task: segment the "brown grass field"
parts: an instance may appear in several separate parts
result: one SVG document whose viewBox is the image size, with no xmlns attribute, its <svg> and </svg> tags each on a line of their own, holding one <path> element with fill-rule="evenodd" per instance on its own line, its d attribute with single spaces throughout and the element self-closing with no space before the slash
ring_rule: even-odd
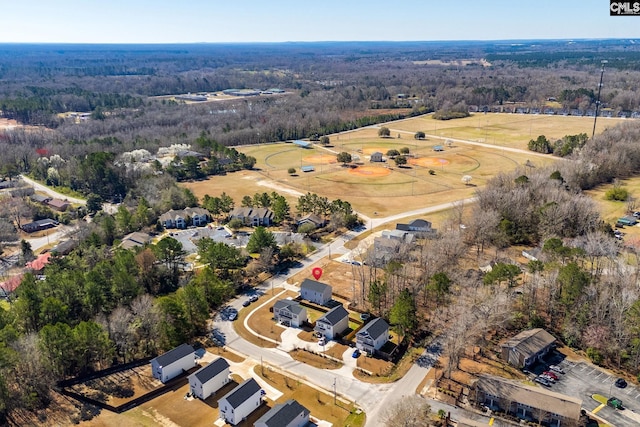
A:
<svg viewBox="0 0 640 427">
<path fill-rule="evenodd" d="M 333 199 L 340 198 L 348 200 L 357 210 L 371 217 L 374 213 L 385 216 L 471 197 L 475 191 L 499 172 L 519 169 L 525 172 L 525 163 L 530 162 L 536 167 L 543 167 L 560 160 L 551 156 L 543 157 L 526 151 L 527 142 L 542 133 L 552 140 L 568 134 L 590 133 L 593 125 L 592 118 L 584 117 L 510 114 L 477 114 L 468 118 L 446 121 L 433 120 L 429 115 L 383 124 L 391 130 L 391 138 L 379 138 L 377 127 L 365 128 L 330 136 L 332 146 L 303 149 L 292 144 L 282 143 L 237 147 L 241 151 L 257 159 L 255 170 L 232 173 L 225 176 L 215 176 L 206 181 L 182 184 L 194 192 L 200 198 L 206 194 L 216 196 L 224 191 L 233 197 L 237 205 L 244 195 L 276 191 L 285 196 L 294 209 L 299 195 L 311 192 Z M 409 148 L 411 155 L 407 167 L 397 168 L 393 161 L 377 164 L 368 164 L 368 155 L 375 151 L 386 153 L 389 149 L 398 149 Z M 335 156 L 342 150 L 350 153 L 358 167 L 354 169 L 337 164 Z M 623 119 L 603 119 L 598 121 L 598 132 L 615 125 Z M 489 147 L 454 141 L 452 145 L 444 144 L 447 138 L 451 138 L 488 143 Z M 429 135 L 423 140 L 415 140 L 412 135 L 420 129 Z M 300 172 L 300 166 L 313 165 L 316 170 L 306 173 Z M 465 185 L 461 180 L 466 174 L 472 177 L 471 185 Z M 445 150 L 434 154 L 434 145 L 445 145 Z M 296 174 L 289 175 L 288 168 L 296 168 Z M 510 147 L 524 151 L 520 152 L 509 151 Z"/>
</svg>

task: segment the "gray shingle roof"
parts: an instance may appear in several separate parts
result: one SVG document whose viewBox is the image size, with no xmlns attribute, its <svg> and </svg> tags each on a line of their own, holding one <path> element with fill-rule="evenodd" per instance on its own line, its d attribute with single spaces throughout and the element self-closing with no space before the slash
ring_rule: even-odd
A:
<svg viewBox="0 0 640 427">
<path fill-rule="evenodd" d="M 280 300 L 275 303 L 273 308 L 275 309 L 273 310 L 279 310 L 285 308 L 286 308 L 293 313 L 298 314 L 300 314 L 305 308 L 302 306 L 296 301 L 284 299 L 285 300 Z"/>
<path fill-rule="evenodd" d="M 310 279 L 304 279 L 300 287 L 301 289 L 305 288 L 315 292 L 324 293 L 324 292 L 327 288 L 331 289 L 331 286 L 327 284 Z"/>
<path fill-rule="evenodd" d="M 348 312 L 344 307 L 340 305 L 335 307 L 329 311 L 323 316 L 320 318 L 325 320 L 332 325 L 336 325 L 339 321 L 348 316 Z"/>
<path fill-rule="evenodd" d="M 261 423 L 263 423 L 268 427 L 279 427 L 286 426 L 295 419 L 302 413 L 304 413 L 306 417 L 311 412 L 295 400 L 291 399 L 284 403 L 276 405 L 272 408 L 256 421 L 254 425 Z"/>
<path fill-rule="evenodd" d="M 225 395 L 222 399 L 226 399 L 232 408 L 237 408 L 250 397 L 257 393 L 261 389 L 258 383 L 252 377 L 239 385 L 231 391 Z"/>
<path fill-rule="evenodd" d="M 527 357 L 534 355 L 549 345 L 555 342 L 556 340 L 553 336 L 543 329 L 539 328 L 524 331 L 505 342 L 501 347 L 515 348 L 520 353 Z"/>
<path fill-rule="evenodd" d="M 389 325 L 385 320 L 381 318 L 376 318 L 363 327 L 356 335 L 364 334 L 368 334 L 374 340 L 383 335 L 388 335 Z"/>
<path fill-rule="evenodd" d="M 159 366 L 168 366 L 176 361 L 181 359 L 187 355 L 195 352 L 192 346 L 187 344 L 183 344 L 155 358 Z"/>
<path fill-rule="evenodd" d="M 206 366 L 201 368 L 192 375 L 194 376 L 203 384 L 215 377 L 226 369 L 228 369 L 230 365 L 224 358 L 221 357 L 211 362 Z"/>
</svg>

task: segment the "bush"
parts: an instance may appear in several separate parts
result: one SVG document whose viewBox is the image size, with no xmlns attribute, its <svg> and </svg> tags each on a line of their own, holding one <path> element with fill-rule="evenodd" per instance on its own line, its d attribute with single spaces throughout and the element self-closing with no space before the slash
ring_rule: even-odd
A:
<svg viewBox="0 0 640 427">
<path fill-rule="evenodd" d="M 590 358 L 593 363 L 597 365 L 601 365 L 604 359 L 604 358 L 598 349 L 592 348 L 594 347 L 588 347 L 586 351 L 587 356 Z"/>
<path fill-rule="evenodd" d="M 629 193 L 627 189 L 622 187 L 614 186 L 614 187 L 606 191 L 605 196 L 606 200 L 615 201 L 626 201 L 629 197 Z"/>
<path fill-rule="evenodd" d="M 292 175 L 296 173 L 296 169 L 294 168 L 289 168 L 288 170 L 288 174 Z"/>
</svg>

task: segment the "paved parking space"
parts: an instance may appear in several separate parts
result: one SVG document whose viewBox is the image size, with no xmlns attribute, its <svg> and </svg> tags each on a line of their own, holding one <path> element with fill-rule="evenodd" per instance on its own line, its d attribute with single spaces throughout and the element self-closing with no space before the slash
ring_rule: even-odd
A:
<svg viewBox="0 0 640 427">
<path fill-rule="evenodd" d="M 559 375 L 560 379 L 548 389 L 552 391 L 580 398 L 583 402 L 583 408 L 592 411 L 601 405 L 592 398 L 593 393 L 608 397 L 615 396 L 623 402 L 625 410 L 617 410 L 607 406 L 600 409 L 596 414 L 616 426 L 639 426 L 640 410 L 640 389 L 631 383 L 624 389 L 617 388 L 614 383 L 618 377 L 607 372 L 600 368 L 585 362 L 571 362 L 566 360 L 558 361 L 554 360 L 555 364 L 559 366 L 565 371 L 565 375 Z"/>
</svg>

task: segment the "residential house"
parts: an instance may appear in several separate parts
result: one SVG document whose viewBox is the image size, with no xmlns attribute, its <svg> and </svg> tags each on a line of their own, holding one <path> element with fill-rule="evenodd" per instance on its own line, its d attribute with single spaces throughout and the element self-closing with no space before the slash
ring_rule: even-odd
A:
<svg viewBox="0 0 640 427">
<path fill-rule="evenodd" d="M 339 305 L 330 310 L 317 320 L 314 330 L 322 334 L 325 338 L 329 340 L 333 339 L 336 335 L 344 333 L 349 327 L 349 319 L 347 310 L 341 305 Z"/>
<path fill-rule="evenodd" d="M 35 259 L 25 264 L 25 267 L 35 274 L 41 273 L 44 270 L 45 266 L 49 264 L 52 253 L 51 252 L 47 252 L 41 254 Z"/>
<path fill-rule="evenodd" d="M 21 283 L 23 278 L 23 274 L 19 274 L 11 277 L 6 280 L 0 284 L 0 297 L 7 298 L 10 294 L 14 292 Z"/>
<path fill-rule="evenodd" d="M 356 333 L 356 347 L 360 350 L 369 354 L 373 355 L 388 341 L 389 333 L 389 325 L 383 318 L 376 318 L 368 323 Z"/>
<path fill-rule="evenodd" d="M 428 221 L 421 219 L 415 219 L 407 224 L 401 223 L 396 224 L 396 230 L 407 232 L 423 237 L 431 236 L 436 234 L 436 229 L 432 229 L 432 223 Z"/>
<path fill-rule="evenodd" d="M 195 352 L 192 346 L 187 344 L 183 344 L 151 360 L 151 367 L 153 377 L 158 379 L 164 383 L 176 377 L 184 372 L 194 367 L 196 364 Z"/>
<path fill-rule="evenodd" d="M 551 426 L 558 427 L 565 425 L 578 425 L 581 414 L 581 400 L 573 397 L 550 391 L 541 387 L 525 385 L 516 381 L 488 375 L 481 375 L 474 385 L 476 402 L 482 404 L 495 411 L 503 411 L 507 414 L 516 416 L 521 419 L 531 422 L 544 423 Z"/>
<path fill-rule="evenodd" d="M 321 305 L 324 305 L 331 300 L 332 296 L 332 288 L 330 285 L 310 279 L 304 279 L 300 286 L 300 295 L 302 299 Z"/>
<path fill-rule="evenodd" d="M 78 240 L 69 239 L 59 243 L 51 249 L 51 252 L 55 254 L 60 256 L 67 255 L 80 244 Z"/>
<path fill-rule="evenodd" d="M 297 226 L 300 227 L 301 225 L 310 223 L 314 225 L 316 228 L 320 228 L 324 226 L 325 225 L 325 221 L 317 215 L 312 213 L 311 213 L 302 217 L 297 220 Z"/>
<path fill-rule="evenodd" d="M 30 196 L 30 199 L 34 202 L 42 204 L 47 204 L 51 199 L 51 197 L 44 195 L 34 194 Z"/>
<path fill-rule="evenodd" d="M 519 333 L 501 345 L 502 349 L 502 358 L 514 367 L 521 368 L 528 367 L 546 355 L 554 347 L 556 339 L 544 329 L 536 328 Z"/>
<path fill-rule="evenodd" d="M 130 249 L 143 246 L 151 242 L 151 237 L 149 234 L 141 232 L 133 232 L 123 237 L 119 247 L 125 249 Z"/>
<path fill-rule="evenodd" d="M 229 213 L 229 219 L 240 219 L 245 225 L 254 226 L 268 226 L 272 224 L 274 215 L 271 210 L 267 208 L 245 207 L 236 207 Z"/>
<path fill-rule="evenodd" d="M 415 240 L 415 235 L 406 231 L 399 230 L 383 230 L 380 237 L 375 237 L 373 247 L 368 256 L 373 264 L 377 266 L 383 266 L 392 260 L 402 258 L 406 248 Z"/>
<path fill-rule="evenodd" d="M 21 227 L 24 232 L 30 233 L 44 230 L 55 227 L 55 226 L 59 225 L 59 222 L 53 219 L 42 219 L 25 224 Z"/>
<path fill-rule="evenodd" d="M 195 396 L 203 400 L 206 399 L 220 389 L 230 381 L 230 372 L 229 368 L 230 366 L 226 359 L 220 357 L 201 368 L 194 373 L 189 375 L 188 379 L 191 393 Z"/>
<path fill-rule="evenodd" d="M 50 199 L 50 200 L 46 202 L 47 206 L 57 211 L 62 212 L 66 211 L 69 208 L 70 204 L 69 202 L 58 199 Z"/>
<path fill-rule="evenodd" d="M 182 229 L 187 228 L 188 225 L 203 226 L 210 222 L 210 213 L 205 209 L 197 207 L 190 207 L 182 210 L 171 210 L 161 215 L 159 220 L 164 228 L 175 228 Z"/>
<path fill-rule="evenodd" d="M 274 319 L 278 322 L 283 324 L 286 326 L 299 327 L 307 321 L 307 310 L 296 301 L 285 299 L 279 300 L 274 304 L 273 309 Z"/>
<path fill-rule="evenodd" d="M 309 420 L 310 411 L 293 399 L 291 399 L 282 404 L 277 404 L 267 412 L 254 423 L 254 427 L 303 427 L 307 425 Z"/>
<path fill-rule="evenodd" d="M 250 414 L 260 406 L 262 402 L 262 391 L 255 379 L 250 378 L 239 385 L 220 399 L 218 405 L 220 416 L 228 423 L 235 426 L 246 418 Z"/>
<path fill-rule="evenodd" d="M 370 162 L 382 162 L 383 160 L 383 154 L 380 152 L 376 151 L 376 152 L 371 153 L 370 158 Z"/>
</svg>

